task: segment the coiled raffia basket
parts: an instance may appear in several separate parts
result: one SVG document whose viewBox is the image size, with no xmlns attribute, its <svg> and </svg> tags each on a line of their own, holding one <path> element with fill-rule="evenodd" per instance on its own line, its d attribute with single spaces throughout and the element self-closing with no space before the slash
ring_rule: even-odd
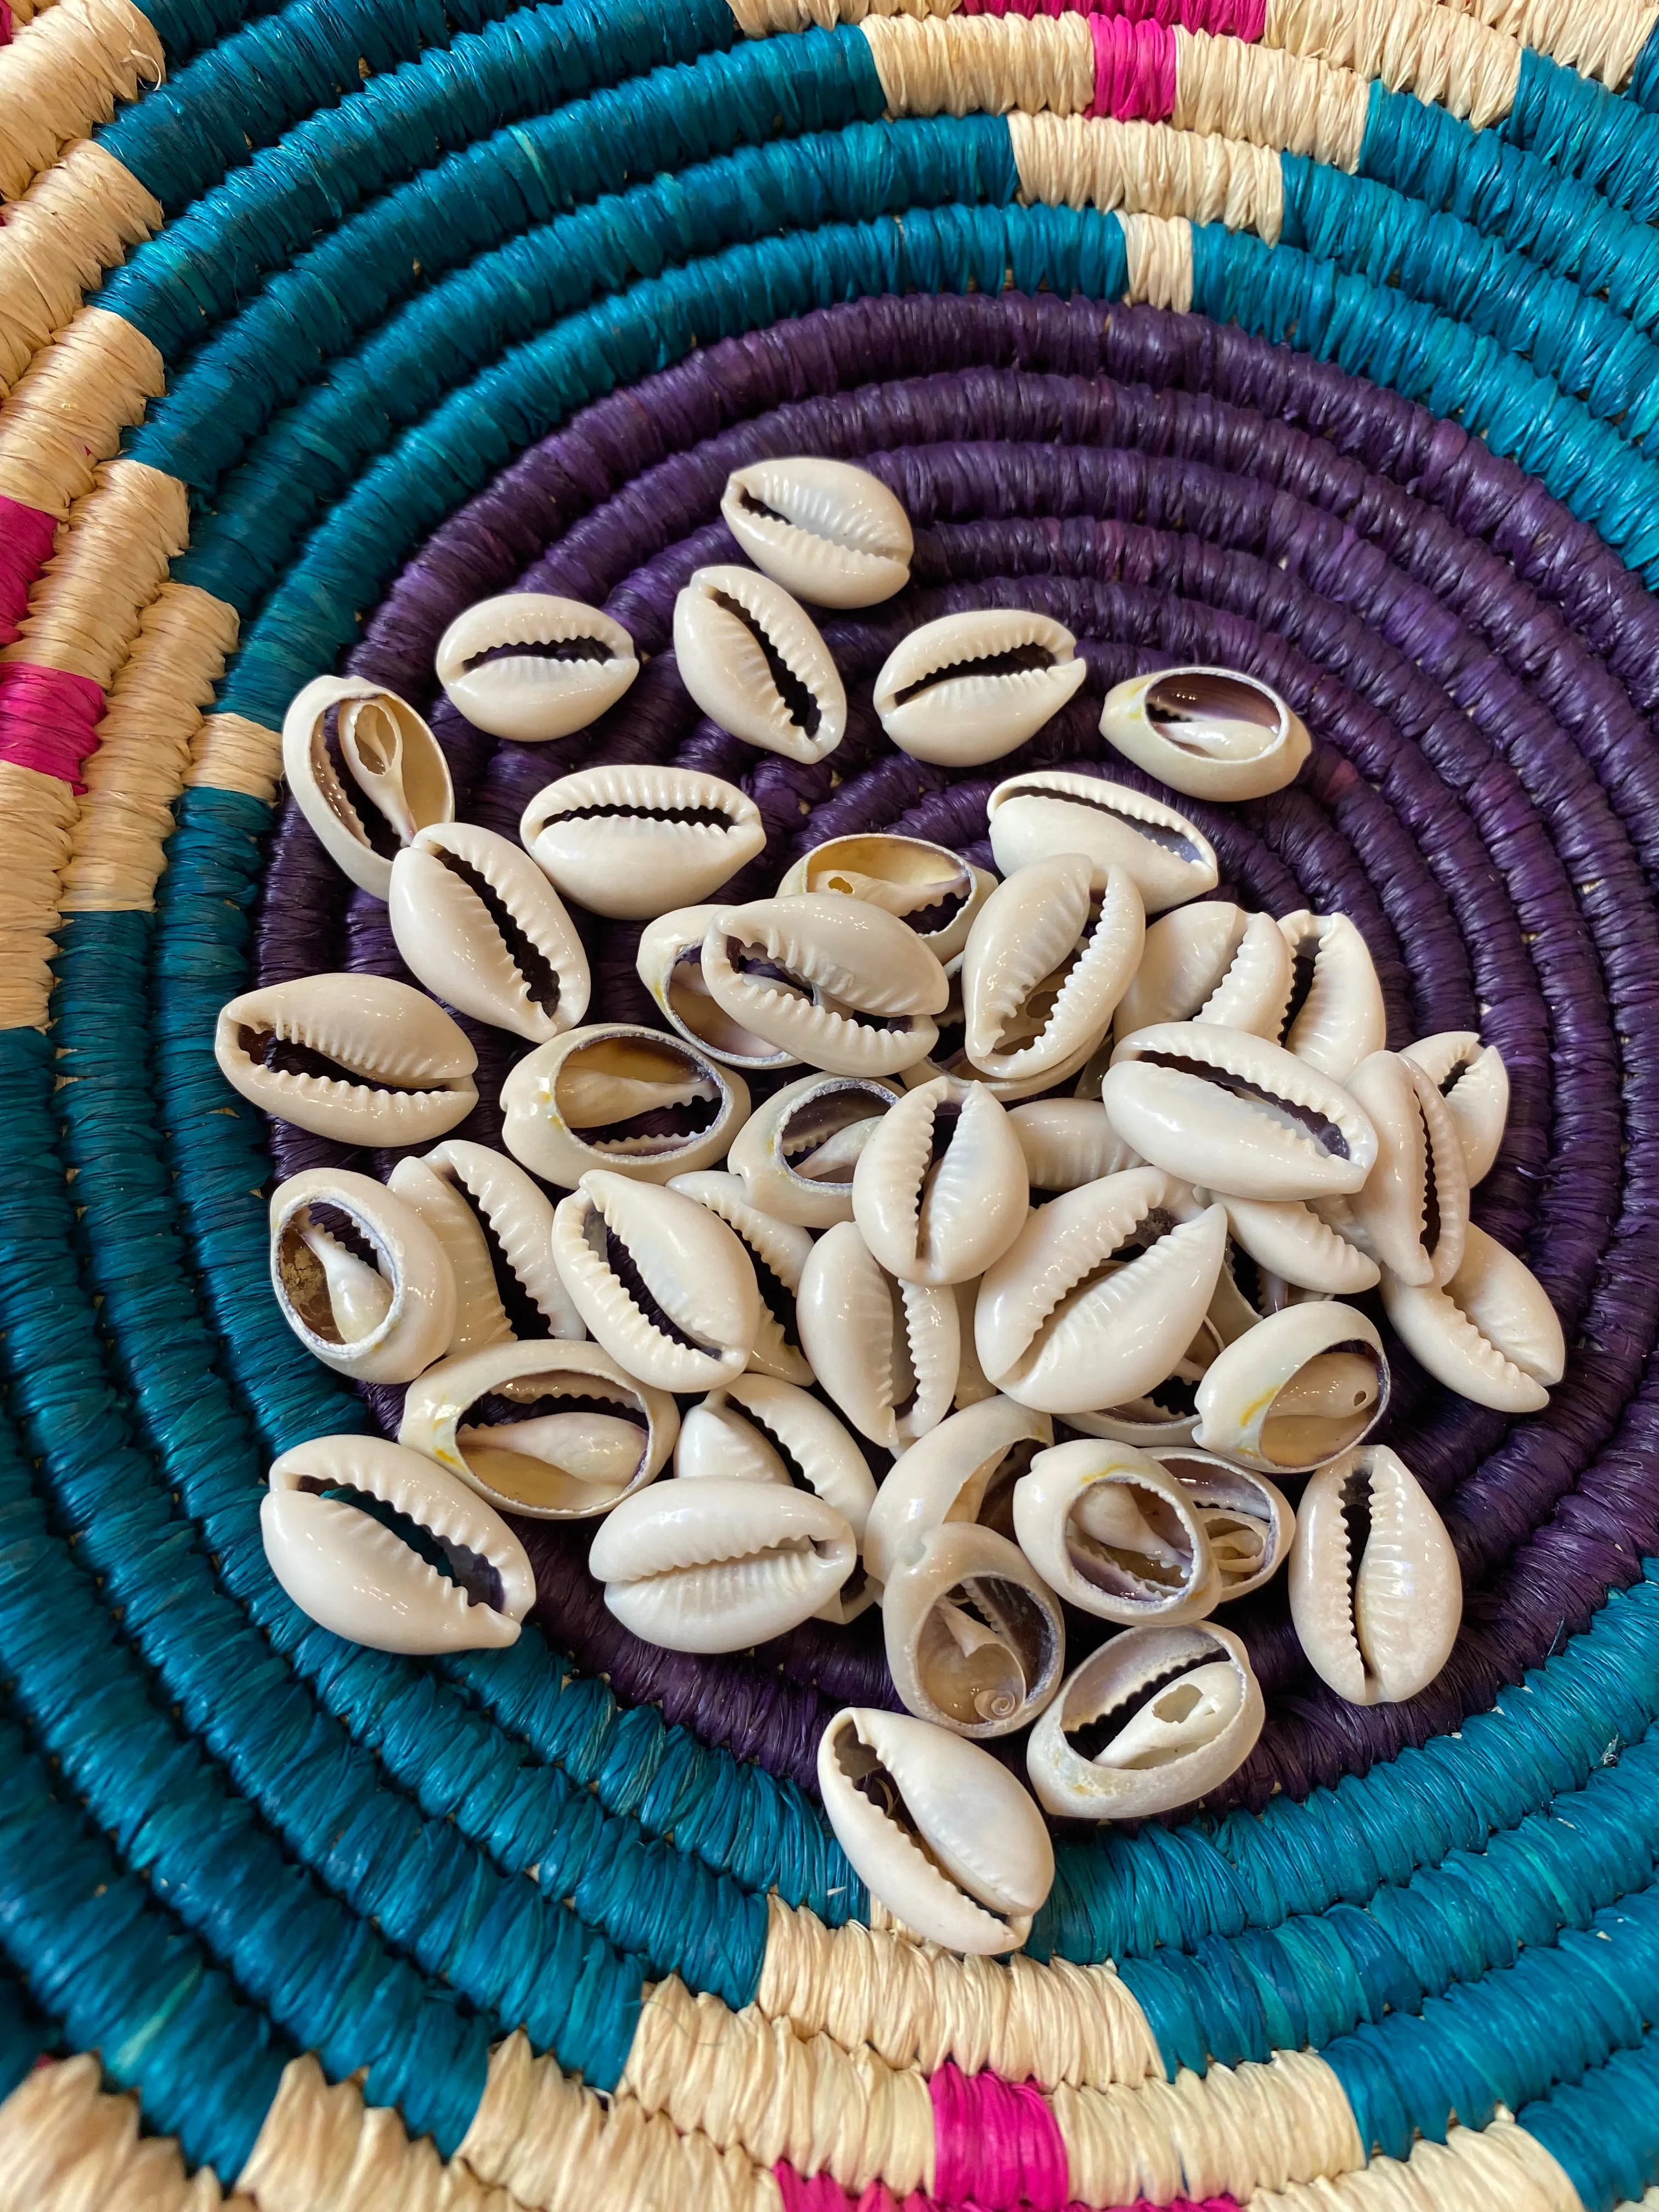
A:
<svg viewBox="0 0 1659 2212">
<path fill-rule="evenodd" d="M 1612 2212 L 1659 2176 L 1659 46 L 1651 0 L 0 0 L 0 2209 L 284 2212 L 787 2212 L 1203 2203 L 1210 2212 Z M 1258 1753 L 1204 1818 L 1061 1842 L 1058 1881 L 1024 1954 L 1004 1964 L 937 1954 L 879 1925 L 812 1799 L 811 1747 L 830 1710 L 884 1695 L 874 1644 L 798 1635 L 760 1658 L 689 1662 L 631 1643 L 584 1581 L 582 1530 L 536 1539 L 541 1625 L 510 1652 L 416 1663 L 345 1647 L 296 1613 L 264 1566 L 257 1504 L 272 1455 L 372 1414 L 289 1337 L 264 1284 L 270 1132 L 216 1072 L 213 1016 L 250 977 L 396 962 L 380 910 L 354 902 L 276 791 L 281 714 L 302 681 L 343 662 L 432 710 L 468 817 L 511 831 L 531 791 L 584 760 L 665 757 L 743 778 L 771 835 L 755 884 L 836 830 L 886 824 L 975 848 L 987 790 L 891 753 L 868 710 L 868 680 L 903 626 L 987 598 L 1051 611 L 1086 641 L 1090 685 L 1023 759 L 1093 754 L 1103 688 L 1172 659 L 1246 667 L 1285 693 L 1316 737 L 1296 788 L 1203 823 L 1246 904 L 1348 911 L 1378 955 L 1394 1041 L 1478 1024 L 1507 1057 L 1516 1107 L 1480 1215 L 1545 1280 L 1573 1349 L 1548 1411 L 1516 1424 L 1409 1382 L 1395 1437 L 1448 1519 L 1469 1595 L 1452 1667 L 1409 1706 L 1346 1708 L 1308 1675 L 1275 1601 L 1248 1619 L 1271 1717 Z M 830 628 L 854 704 L 837 774 L 745 753 L 696 717 L 660 658 L 607 722 L 550 748 L 492 747 L 434 698 L 432 647 L 454 612 L 519 578 L 608 607 L 659 657 L 684 574 L 727 553 L 717 496 L 738 461 L 803 449 L 857 456 L 896 489 L 918 526 L 915 580 L 902 599 Z M 599 946 L 598 1006 L 637 1011 L 622 932 Z M 487 1097 L 503 1073 L 500 1033 L 479 1034 Z"/>
</svg>

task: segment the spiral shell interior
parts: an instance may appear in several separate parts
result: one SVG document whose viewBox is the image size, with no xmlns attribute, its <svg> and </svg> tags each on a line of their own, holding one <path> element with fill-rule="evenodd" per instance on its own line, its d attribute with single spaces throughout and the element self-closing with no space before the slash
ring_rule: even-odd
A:
<svg viewBox="0 0 1659 2212">
<path fill-rule="evenodd" d="M 811 604 L 839 609 L 868 606 L 891 598 L 908 582 L 914 544 L 909 520 L 898 498 L 872 474 L 843 461 L 817 455 L 764 459 L 732 471 L 721 500 L 721 515 L 744 552 L 764 574 Z"/>
<path fill-rule="evenodd" d="M 1219 874 L 1213 848 L 1193 823 L 1177 811 L 1128 788 L 1088 773 L 1047 769 L 1011 777 L 995 787 L 988 800 L 992 847 L 997 866 L 1004 876 L 1058 852 L 1082 853 L 1091 860 L 1096 888 L 1103 890 L 1108 867 L 1121 866 L 1136 884 L 1147 915 L 1156 915 L 1215 888 Z"/>
<path fill-rule="evenodd" d="M 811 848 L 791 866 L 778 885 L 780 896 L 808 892 L 850 896 L 879 907 L 904 921 L 941 963 L 949 963 L 960 954 L 974 918 L 994 887 L 994 877 L 963 860 L 948 848 L 915 837 L 872 833 L 837 837 Z"/>
<path fill-rule="evenodd" d="M 270 1206 L 270 1279 L 285 1319 L 313 1355 L 339 1373 L 376 1382 L 408 1382 L 444 1354 L 454 1333 L 457 1286 L 447 1253 L 425 1221 L 374 1178 L 343 1170 L 313 1170 L 289 1178 L 275 1190 Z"/>
<path fill-rule="evenodd" d="M 1155 1461 L 1127 1444 L 1079 1437 L 1038 1453 L 1012 1495 L 1013 1523 L 1019 1546 L 1051 1589 L 1082 1610 L 1119 1622 L 1200 1619 L 1218 1600 L 1222 1589 L 1201 1515 L 1180 1483 Z"/>
<path fill-rule="evenodd" d="M 1287 1306 L 1230 1345 L 1211 1363 L 1196 1390 L 1198 1420 L 1193 1441 L 1227 1459 L 1269 1473 L 1307 1471 L 1358 1445 L 1373 1431 L 1387 1409 L 1389 1385 L 1388 1365 L 1376 1327 L 1362 1311 L 1336 1301 L 1320 1300 Z"/>
<path fill-rule="evenodd" d="M 635 957 L 635 971 L 668 1023 L 687 1042 L 725 1064 L 745 1069 L 770 1069 L 794 1065 L 794 1054 L 769 1042 L 732 1017 L 709 992 L 702 966 L 703 942 L 722 910 L 714 905 L 703 904 L 672 910 L 649 923 L 641 933 Z"/>
<path fill-rule="evenodd" d="M 945 616 L 910 632 L 895 648 L 877 676 L 873 694 L 875 708 L 889 737 L 899 749 L 925 761 L 963 768 L 998 759 L 1027 740 L 1070 700 L 1086 678 L 1086 664 L 1076 653 L 1073 635 L 1050 617 L 1024 610 L 985 607 Z"/>
<path fill-rule="evenodd" d="M 1124 870 L 1110 867 L 1098 896 L 1094 893 L 1090 861 L 1080 854 L 1061 854 L 1022 868 L 996 888 L 969 932 L 961 974 L 967 1054 L 988 1075 L 1017 1080 L 1041 1074 L 1053 1079 L 1095 1048 L 1109 1029 L 1115 1007 L 1141 954 L 1145 912 L 1137 888 Z"/>
<path fill-rule="evenodd" d="M 1291 1617 L 1309 1662 L 1348 1702 L 1365 1705 L 1401 1701 L 1418 1694 L 1440 1674 L 1451 1653 L 1462 1619 L 1462 1582 L 1456 1556 L 1441 1519 L 1402 1459 L 1383 1446 L 1348 1455 L 1312 1476 L 1303 1495 L 1290 1573 Z"/>
<path fill-rule="evenodd" d="M 743 1178 L 752 1202 L 775 1218 L 819 1229 L 853 1219 L 852 1186 L 858 1158 L 897 1095 L 886 1083 L 867 1079 L 817 1074 L 805 1077 L 775 1093 L 742 1127 L 732 1141 L 728 1165 Z"/>
<path fill-rule="evenodd" d="M 535 795 L 521 817 L 520 835 L 525 846 L 561 893 L 594 913 L 617 919 L 647 920 L 706 898 L 763 848 L 766 833 L 755 802 L 728 781 L 697 771 L 649 763 L 592 768 L 561 778 Z"/>
<path fill-rule="evenodd" d="M 1174 790 L 1206 800 L 1234 802 L 1265 795 L 1291 783 L 1307 758 L 1310 742 L 1304 725 L 1274 690 L 1250 676 L 1223 668 L 1185 665 L 1130 679 L 1108 692 L 1100 717 L 1101 733 L 1122 754 Z"/>
<path fill-rule="evenodd" d="M 1016 1546 L 988 1527 L 945 1522 L 921 1540 L 915 1557 L 895 1565 L 883 1592 L 883 1624 L 889 1674 L 908 1711 L 972 1739 L 1005 1735 L 1032 1721 L 1054 1695 L 1064 1664 L 1064 1628 L 1056 1600 Z"/>
<path fill-rule="evenodd" d="M 295 801 L 329 854 L 354 884 L 380 900 L 386 899 L 392 860 L 386 845 L 408 844 L 419 829 L 453 818 L 453 792 L 446 758 L 422 717 L 396 694 L 360 678 L 321 677 L 304 687 L 288 708 L 283 728 L 283 773 Z M 326 717 L 331 708 L 335 714 L 337 763 L 327 743 Z M 364 817 L 364 801 L 374 810 L 374 831 Z"/>
<path fill-rule="evenodd" d="M 748 1119 L 749 1093 L 741 1077 L 684 1042 L 654 1030 L 612 1023 L 570 1030 L 517 1061 L 502 1084 L 503 1139 L 508 1151 L 536 1176 L 568 1188 L 592 1169 L 611 1169 L 641 1181 L 661 1182 L 720 1159 Z"/>
<path fill-rule="evenodd" d="M 673 623 L 674 649 L 681 682 L 701 711 L 732 735 L 751 744 L 810 766 L 834 753 L 846 731 L 847 702 L 842 678 L 817 628 L 787 589 L 770 577 L 734 565 L 698 568 L 677 597 Z"/>
<path fill-rule="evenodd" d="M 853 1182 L 853 1215 L 869 1249 L 886 1271 L 904 1280 L 934 1285 L 952 1284 L 978 1276 L 1005 1251 L 1018 1233 L 1028 1212 L 1029 1190 L 1023 1153 L 1002 1105 L 983 1091 L 940 1077 L 908 1092 L 877 1124 L 855 1166 Z"/>
<path fill-rule="evenodd" d="M 622 625 L 600 611 L 568 599 L 531 591 L 492 597 L 466 610 L 450 624 L 440 641 L 435 658 L 436 676 L 451 702 L 477 729 L 518 742 L 544 742 L 572 734 L 597 719 L 624 696 L 639 672 L 634 641 Z"/>
</svg>

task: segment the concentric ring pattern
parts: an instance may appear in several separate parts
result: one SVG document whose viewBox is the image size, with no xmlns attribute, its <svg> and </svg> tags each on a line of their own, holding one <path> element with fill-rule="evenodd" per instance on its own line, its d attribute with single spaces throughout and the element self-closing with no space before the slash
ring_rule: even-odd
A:
<svg viewBox="0 0 1659 2212">
<path fill-rule="evenodd" d="M 1613 2212 L 1659 2184 L 1659 1238 L 1655 1181 L 1659 505 L 1659 9 L 1601 0 L 1129 0 L 1120 8 L 943 0 L 158 1 L 15 0 L 0 27 L 0 2207 L 763 2212 L 1200 2205 L 1212 2212 Z M 1508 1425 L 1401 1371 L 1396 1438 L 1447 1517 L 1468 1598 L 1448 1673 L 1409 1706 L 1352 1709 L 1319 1688 L 1273 1601 L 1242 1609 L 1271 1720 L 1227 1797 L 1171 1826 L 1061 1837 L 1054 1897 L 1012 1963 L 956 1959 L 887 1927 L 842 1857 L 812 1796 L 812 1747 L 836 1705 L 890 1698 L 876 1643 L 802 1632 L 757 1656 L 691 1663 L 633 1643 L 598 1603 L 567 1531 L 533 1531 L 540 1625 L 509 1652 L 416 1662 L 345 1647 L 295 1613 L 264 1565 L 257 1508 L 269 1458 L 306 1437 L 394 1417 L 306 1360 L 267 1296 L 263 1188 L 319 1148 L 240 1105 L 212 1061 L 213 1016 L 243 983 L 338 964 L 399 973 L 381 907 L 352 897 L 276 791 L 281 714 L 301 682 L 347 665 L 429 709 L 469 817 L 511 833 L 531 793 L 578 764 L 669 759 L 740 779 L 768 828 L 757 889 L 817 837 L 889 824 L 979 852 L 988 787 L 892 753 L 869 709 L 870 679 L 902 629 L 962 605 L 1039 607 L 1077 632 L 1089 683 L 1018 762 L 1094 756 L 1100 695 L 1123 675 L 1176 658 L 1247 667 L 1279 688 L 1315 732 L 1309 769 L 1276 799 L 1198 816 L 1247 904 L 1351 913 L 1379 957 L 1393 1041 L 1477 1024 L 1504 1051 L 1516 1104 L 1480 1215 L 1546 1282 L 1573 1352 L 1547 1411 Z M 745 753 L 690 707 L 669 653 L 673 595 L 695 565 L 732 556 L 718 495 L 738 461 L 801 450 L 857 457 L 900 494 L 918 534 L 907 593 L 826 625 L 852 703 L 836 772 Z M 552 747 L 493 745 L 434 696 L 433 646 L 461 607 L 521 580 L 608 607 L 652 657 L 622 708 Z M 605 924 L 591 945 L 602 1010 L 640 1014 L 628 931 Z M 478 1029 L 484 1136 L 504 1066 L 500 1034 Z"/>
</svg>

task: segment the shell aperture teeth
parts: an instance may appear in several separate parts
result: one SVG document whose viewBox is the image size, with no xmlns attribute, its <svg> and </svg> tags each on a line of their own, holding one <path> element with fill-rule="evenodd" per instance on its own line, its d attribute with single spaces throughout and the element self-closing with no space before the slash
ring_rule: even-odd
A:
<svg viewBox="0 0 1659 2212">
<path fill-rule="evenodd" d="M 1330 1299 L 1287 1306 L 1271 1315 L 1217 1355 L 1198 1385 L 1195 1443 L 1242 1466 L 1270 1474 L 1308 1471 L 1361 1444 L 1388 1408 L 1389 1373 L 1376 1328 L 1361 1310 Z"/>
<path fill-rule="evenodd" d="M 1380 982 L 1364 937 L 1346 915 L 1317 915 L 1304 910 L 1281 919 L 1279 926 L 1293 950 L 1294 980 L 1280 1040 L 1287 1049 L 1323 1073 L 1341 1083 L 1367 1058 L 1385 1047 L 1387 1022 Z"/>
<path fill-rule="evenodd" d="M 969 932 L 961 972 L 967 1054 L 975 1067 L 993 1077 L 1017 1081 L 1040 1075 L 1055 1077 L 1099 1044 L 1109 1028 L 1114 1009 L 1141 954 L 1145 910 L 1135 884 L 1122 870 L 1111 866 L 1097 897 L 1087 857 L 1063 853 L 1018 871 L 994 891 Z"/>
<path fill-rule="evenodd" d="M 1049 617 L 1021 609 L 987 608 L 943 617 L 908 634 L 892 652 L 876 678 L 873 698 L 877 713 L 894 744 L 919 759 L 962 767 L 997 759 L 1027 740 L 1069 701 L 1086 678 L 1086 664 L 1076 652 L 1073 635 Z"/>
<path fill-rule="evenodd" d="M 1511 1414 L 1541 1410 L 1565 1369 L 1566 1349 L 1562 1326 L 1545 1289 L 1523 1262 L 1471 1222 L 1468 1224 L 1460 1267 L 1443 1285 L 1408 1285 L 1384 1270 L 1382 1294 L 1389 1321 L 1412 1355 L 1437 1381 L 1477 1403 Z"/>
<path fill-rule="evenodd" d="M 596 720 L 623 696 L 636 678 L 640 665 L 629 632 L 603 611 L 567 599 L 538 592 L 513 592 L 489 599 L 465 611 L 445 631 L 435 656 L 436 675 L 453 705 L 479 730 L 518 742 L 539 743 L 568 736 Z"/>
<path fill-rule="evenodd" d="M 430 999 L 406 984 L 367 973 L 318 974 L 245 992 L 220 1008 L 214 1053 L 224 1077 L 245 1098 L 279 1119 L 347 1145 L 397 1146 L 435 1139 L 457 1125 L 477 1104 L 476 1054 L 456 1023 Z"/>
<path fill-rule="evenodd" d="M 1424 1070 L 1444 1102 L 1463 1149 L 1468 1182 L 1472 1187 L 1483 1180 L 1496 1159 L 1507 1122 L 1510 1093 L 1509 1076 L 1501 1054 L 1495 1046 L 1485 1045 L 1476 1031 L 1440 1033 L 1406 1047 L 1404 1056 Z"/>
<path fill-rule="evenodd" d="M 1291 1619 L 1305 1655 L 1317 1674 L 1350 1703 L 1369 1705 L 1415 1696 L 1438 1675 L 1450 1655 L 1462 1616 L 1462 1583 L 1455 1553 L 1440 1517 L 1403 1461 L 1388 1448 L 1376 1447 L 1338 1460 L 1310 1478 L 1301 1504 L 1289 1578 Z"/>
<path fill-rule="evenodd" d="M 643 762 L 579 770 L 549 785 L 532 799 L 520 817 L 520 834 L 526 848 L 558 890 L 589 910 L 612 919 L 645 921 L 702 901 L 763 848 L 766 832 L 755 803 L 736 787 L 715 776 L 685 769 Z"/>
<path fill-rule="evenodd" d="M 307 1349 L 325 1364 L 356 1379 L 391 1382 L 409 1381 L 444 1353 L 454 1329 L 458 1291 L 449 1259 L 433 1230 L 392 1191 L 372 1178 L 343 1170 L 311 1170 L 284 1181 L 273 1194 L 269 1210 L 270 1279 L 284 1317 Z"/>
<path fill-rule="evenodd" d="M 696 571 L 676 599 L 673 623 L 674 650 L 680 678 L 696 705 L 721 727 L 747 743 L 810 765 L 832 754 L 845 732 L 847 708 L 844 684 L 823 639 L 805 611 L 782 586 L 766 575 L 738 567 L 710 567 Z"/>
<path fill-rule="evenodd" d="M 792 866 L 778 884 L 779 896 L 817 892 L 848 896 L 879 907 L 904 921 L 942 963 L 952 960 L 962 951 L 973 921 L 996 882 L 988 872 L 968 864 L 950 848 L 926 840 L 883 832 L 840 836 L 812 848 Z"/>
<path fill-rule="evenodd" d="M 890 598 L 907 582 L 914 542 L 908 519 L 896 495 L 870 472 L 824 456 L 760 459 L 732 472 L 721 501 L 721 514 L 739 545 L 763 574 L 812 604 L 842 609 L 871 605 Z"/>
<path fill-rule="evenodd" d="M 936 1285 L 966 1281 L 981 1274 L 1012 1242 L 1027 1214 L 1029 1189 L 1023 1154 L 1000 1103 L 981 1090 L 940 1077 L 910 1091 L 883 1117 L 860 1152 L 852 1176 L 853 1215 L 869 1249 L 887 1271 L 901 1279 Z"/>
<path fill-rule="evenodd" d="M 801 1344 L 819 1384 L 852 1425 L 877 1445 L 895 1451 L 935 1426 L 951 1409 L 961 1358 L 957 1304 L 951 1290 L 895 1280 L 876 1261 L 852 1220 L 831 1225 L 807 1255 L 796 1301 Z"/>
</svg>

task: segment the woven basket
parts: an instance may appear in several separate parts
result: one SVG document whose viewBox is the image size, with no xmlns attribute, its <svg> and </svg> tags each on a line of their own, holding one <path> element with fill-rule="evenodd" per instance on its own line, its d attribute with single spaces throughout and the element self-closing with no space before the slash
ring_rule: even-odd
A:
<svg viewBox="0 0 1659 2212">
<path fill-rule="evenodd" d="M 0 2212 L 702 2212 L 1198 2204 L 1211 2212 L 1595 2212 L 1659 2197 L 1659 5 L 1627 0 L 0 0 Z M 1018 762 L 1096 756 L 1102 690 L 1177 659 L 1249 668 L 1285 693 L 1316 734 L 1308 771 L 1277 798 L 1199 818 L 1244 903 L 1350 913 L 1378 957 L 1392 1041 L 1478 1024 L 1509 1062 L 1515 1109 L 1478 1213 L 1545 1281 L 1573 1352 L 1547 1412 L 1510 1425 L 1400 1369 L 1395 1435 L 1452 1530 L 1468 1596 L 1452 1665 L 1410 1705 L 1356 1710 L 1319 1687 L 1270 1595 L 1244 1613 L 1270 1716 L 1258 1753 L 1201 1817 L 1060 1839 L 1056 1887 L 1020 1956 L 964 1961 L 888 1926 L 842 1857 L 813 1794 L 817 1732 L 841 1704 L 891 1701 L 877 1640 L 803 1630 L 759 1656 L 693 1662 L 634 1643 L 597 1601 L 580 1530 L 532 1530 L 539 1623 L 510 1651 L 416 1662 L 344 1646 L 295 1612 L 264 1565 L 257 1510 L 270 1458 L 305 1437 L 396 1418 L 307 1360 L 267 1294 L 264 1188 L 328 1152 L 238 1102 L 214 1066 L 214 1015 L 246 982 L 342 965 L 400 973 L 381 908 L 349 893 L 276 786 L 286 702 L 319 670 L 363 671 L 432 713 L 466 817 L 512 832 L 532 792 L 584 761 L 667 758 L 742 779 L 769 830 L 757 890 L 808 842 L 890 825 L 982 855 L 987 789 L 890 751 L 869 708 L 870 678 L 904 628 L 987 602 L 1041 607 L 1078 633 L 1090 682 Z M 696 715 L 665 658 L 678 585 L 729 547 L 717 505 L 733 465 L 800 450 L 855 456 L 896 489 L 917 524 L 915 581 L 899 601 L 828 626 L 853 703 L 836 773 L 748 753 Z M 611 608 L 653 656 L 623 712 L 551 748 L 491 745 L 434 695 L 433 646 L 456 611 L 520 580 Z M 640 1017 L 627 932 L 596 942 L 596 1006 Z M 504 1041 L 477 1030 L 488 1139 Z"/>
</svg>

